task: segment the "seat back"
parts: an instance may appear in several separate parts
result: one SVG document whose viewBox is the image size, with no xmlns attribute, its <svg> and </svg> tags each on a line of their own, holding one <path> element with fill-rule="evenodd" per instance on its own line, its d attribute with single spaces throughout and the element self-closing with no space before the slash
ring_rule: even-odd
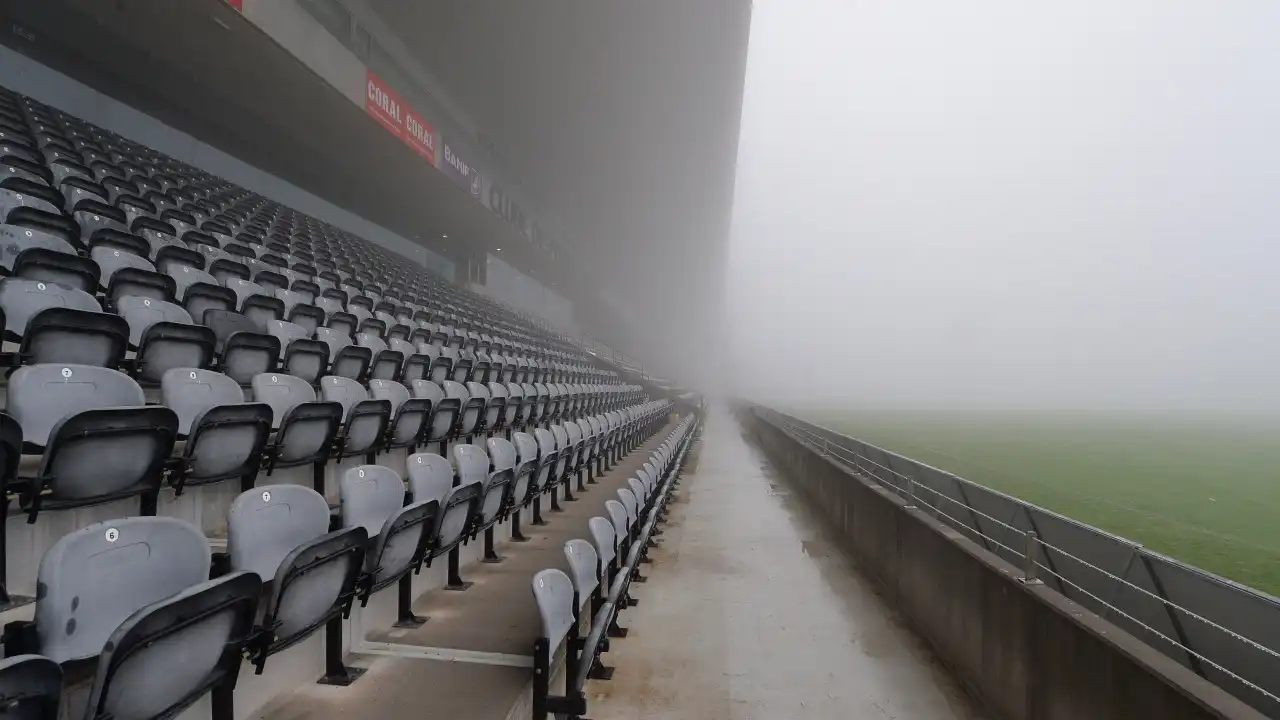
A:
<svg viewBox="0 0 1280 720">
<path fill-rule="evenodd" d="M 391 406 L 391 433 L 388 447 L 405 447 L 418 444 L 422 438 L 431 408 L 430 400 L 411 397 L 408 389 L 401 383 L 391 380 L 370 380 L 369 390 L 374 400 L 385 400 Z"/>
<path fill-rule="evenodd" d="M 329 504 L 315 491 L 298 484 L 259 486 L 238 496 L 231 506 L 228 528 L 228 548 L 233 569 L 253 572 L 272 583 L 263 624 L 273 628 L 272 652 L 296 643 L 347 608 L 363 565 L 368 536 L 362 527 L 341 529 L 329 532 Z"/>
<path fill-rule="evenodd" d="M 329 376 L 322 379 L 320 386 L 322 400 L 340 404 L 343 410 L 344 438 L 343 447 L 344 453 L 359 454 L 372 451 L 380 445 L 390 421 L 391 403 L 385 400 L 370 400 L 366 388 L 350 378 Z"/>
<path fill-rule="evenodd" d="M 214 686 L 237 675 L 245 642 L 251 637 L 262 585 L 257 575 L 237 572 L 195 585 L 151 605 L 125 619 L 112 633 L 100 660 L 88 703 L 86 717 L 119 719 L 174 717 L 208 693 Z"/>
<path fill-rule="evenodd" d="M 404 506 L 404 483 L 395 472 L 383 466 L 365 465 L 348 470 L 340 480 L 341 516 L 344 527 L 362 527 L 375 538 L 370 552 L 366 557 L 366 571 L 374 577 L 370 592 L 375 591 L 397 580 L 418 565 L 424 557 L 430 533 L 434 527 L 439 506 L 436 500 L 416 501 L 408 506 Z"/>
<path fill-rule="evenodd" d="M 574 588 L 571 579 L 563 572 L 557 569 L 546 569 L 537 573 L 532 580 L 532 589 L 541 620 L 542 637 L 546 640 L 550 654 L 554 656 L 556 650 L 563 641 L 576 621 L 576 616 L 573 604 Z"/>
<path fill-rule="evenodd" d="M 627 511 L 623 503 L 618 500 L 611 499 L 606 501 L 606 510 L 613 526 L 615 538 L 615 544 L 619 551 L 622 549 L 624 540 L 630 536 L 630 525 Z"/>
<path fill-rule="evenodd" d="M 539 458 L 535 478 L 538 491 L 545 491 L 553 481 L 557 480 L 558 476 L 554 475 L 559 455 L 554 435 L 548 430 L 538 427 L 534 432 L 534 437 L 537 443 L 539 451 Z"/>
<path fill-rule="evenodd" d="M 619 498 L 627 513 L 628 527 L 633 528 L 637 523 L 639 508 L 639 501 L 633 492 L 628 488 L 621 488 L 617 490 Z"/>
<path fill-rule="evenodd" d="M 251 381 L 252 394 L 255 399 L 271 406 L 273 413 L 273 425 L 279 429 L 275 442 L 278 452 L 276 463 L 292 464 L 318 461 L 327 453 L 330 440 L 335 436 L 342 419 L 342 408 L 338 403 L 316 402 L 315 390 L 302 379 L 281 373 L 263 373 L 254 376 Z"/>
<path fill-rule="evenodd" d="M 446 397 L 443 389 L 436 383 L 430 380 L 414 380 L 413 385 L 413 393 L 415 397 L 429 400 L 431 404 L 428 433 L 425 439 L 428 442 L 436 442 L 449 438 L 457 424 L 461 409 L 461 399 Z"/>
<path fill-rule="evenodd" d="M 138 346 L 145 331 L 155 323 L 162 322 L 192 324 L 192 319 L 185 309 L 173 303 L 139 296 L 125 296 L 117 303 L 116 310 L 126 321 L 129 327 L 129 341 L 131 345 Z"/>
<path fill-rule="evenodd" d="M 91 525 L 62 537 L 42 556 L 37 579 L 44 592 L 37 598 L 35 616 L 40 653 L 58 662 L 89 658 L 99 654 L 120 624 L 147 605 L 169 598 L 207 579 L 210 556 L 209 543 L 197 528 L 182 520 L 160 517 L 129 517 Z"/>
<path fill-rule="evenodd" d="M 617 551 L 617 538 L 614 524 L 607 518 L 596 516 L 589 519 L 589 529 L 591 533 L 595 549 L 602 569 L 612 563 Z"/>
<path fill-rule="evenodd" d="M 24 441 L 42 447 L 46 445 L 56 426 L 65 418 L 93 409 L 108 407 L 140 406 L 145 404 L 145 398 L 141 388 L 131 378 L 117 371 L 95 366 L 46 364 L 20 367 L 10 378 L 7 401 L 8 412 L 22 425 Z"/>
<path fill-rule="evenodd" d="M 634 477 L 628 479 L 628 484 L 634 497 L 638 503 L 638 512 L 639 508 L 643 508 L 647 503 L 649 492 L 645 483 Z"/>
<path fill-rule="evenodd" d="M 597 553 L 589 541 L 581 539 L 573 539 L 565 542 L 564 551 L 577 601 L 576 606 L 579 610 L 586 605 L 591 596 L 599 585 L 599 570 Z"/>
</svg>

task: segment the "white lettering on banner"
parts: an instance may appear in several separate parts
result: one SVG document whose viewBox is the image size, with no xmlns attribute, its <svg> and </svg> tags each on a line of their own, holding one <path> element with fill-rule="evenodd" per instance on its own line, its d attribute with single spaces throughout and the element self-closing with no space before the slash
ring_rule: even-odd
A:
<svg viewBox="0 0 1280 720">
<path fill-rule="evenodd" d="M 381 110 L 394 119 L 397 123 L 401 122 L 401 109 L 398 103 L 392 98 L 380 87 L 371 80 L 367 83 L 368 89 L 368 98 Z"/>
<path fill-rule="evenodd" d="M 445 161 L 452 167 L 464 178 L 470 178 L 473 170 L 462 158 L 452 151 L 452 148 L 446 144 L 445 147 Z"/>
<path fill-rule="evenodd" d="M 409 135 L 424 147 L 434 152 L 435 146 L 435 138 L 431 129 L 418 119 L 414 113 L 411 112 L 407 114 L 405 122 L 406 129 Z"/>
</svg>

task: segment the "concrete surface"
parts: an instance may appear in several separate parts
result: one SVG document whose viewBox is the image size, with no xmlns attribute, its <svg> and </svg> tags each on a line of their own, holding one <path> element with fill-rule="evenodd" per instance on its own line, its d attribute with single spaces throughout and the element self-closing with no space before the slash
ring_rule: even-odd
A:
<svg viewBox="0 0 1280 720">
<path fill-rule="evenodd" d="M 1138 717 L 1166 720 L 1260 720 L 1264 716 L 1148 645 L 1045 586 L 1021 582 L 1021 571 L 870 481 L 818 453 L 780 429 L 744 411 L 748 431 L 808 507 L 812 507 L 864 576 L 875 580 L 888 604 L 897 609 L 962 683 L 993 715 L 1010 720 L 1131 720 Z"/>
<path fill-rule="evenodd" d="M 712 412 L 696 460 L 697 470 L 686 470 L 661 546 L 651 551 L 649 582 L 631 587 L 640 604 L 624 612 L 620 621 L 631 629 L 628 638 L 613 641 L 604 662 L 617 668 L 612 682 L 592 681 L 587 688 L 589 717 L 600 720 L 801 718 L 852 720 L 973 720 L 984 718 L 916 636 L 905 628 L 824 534 L 823 523 L 796 500 L 758 451 L 746 443 L 734 418 L 725 411 Z"/>
</svg>

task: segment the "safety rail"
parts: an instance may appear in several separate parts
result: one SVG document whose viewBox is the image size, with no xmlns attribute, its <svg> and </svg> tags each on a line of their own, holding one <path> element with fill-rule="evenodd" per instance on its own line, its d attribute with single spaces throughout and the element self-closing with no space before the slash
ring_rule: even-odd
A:
<svg viewBox="0 0 1280 720">
<path fill-rule="evenodd" d="M 753 406 L 752 413 L 859 477 L 874 483 L 902 499 L 906 507 L 931 517 L 1020 569 L 1022 582 L 1051 588 L 1116 625 L 1269 716 L 1280 716 L 1280 599 L 1151 551 L 1138 544 L 887 450 L 763 406 Z"/>
</svg>

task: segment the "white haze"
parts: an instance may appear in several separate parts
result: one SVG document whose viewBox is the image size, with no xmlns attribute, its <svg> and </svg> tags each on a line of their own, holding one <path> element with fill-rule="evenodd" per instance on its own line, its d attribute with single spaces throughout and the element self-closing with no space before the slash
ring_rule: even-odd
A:
<svg viewBox="0 0 1280 720">
<path fill-rule="evenodd" d="M 852 0 L 757 0 L 753 20 L 729 266 L 726 277 L 733 374 L 741 393 L 774 400 L 868 406 L 1028 407 L 1266 412 L 1280 407 L 1280 82 L 1280 3 L 1230 0 L 1076 0 L 1072 2 Z"/>
</svg>

